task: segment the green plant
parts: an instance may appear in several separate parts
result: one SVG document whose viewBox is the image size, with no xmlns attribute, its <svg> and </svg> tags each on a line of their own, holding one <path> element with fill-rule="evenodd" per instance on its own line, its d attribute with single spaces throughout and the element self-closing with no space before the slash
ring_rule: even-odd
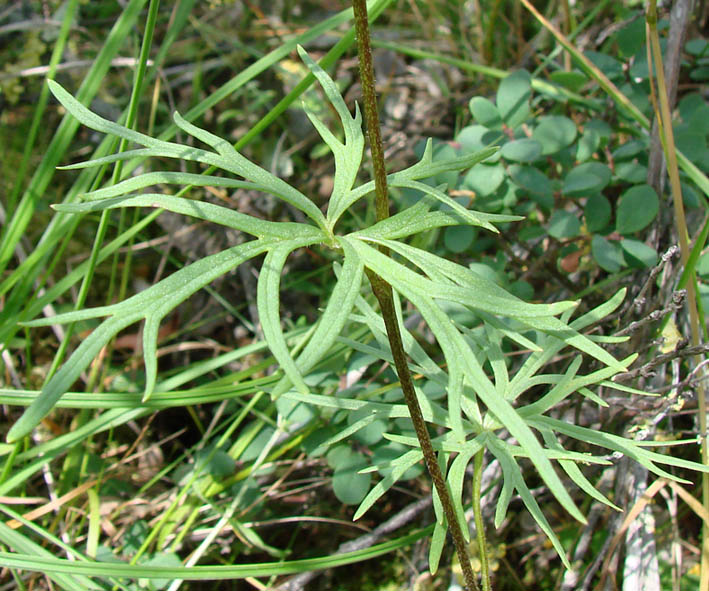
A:
<svg viewBox="0 0 709 591">
<path fill-rule="evenodd" d="M 366 228 L 338 235 L 338 222 L 373 190 L 373 182 L 355 187 L 364 143 L 359 112 L 350 113 L 331 78 L 301 50 L 301 57 L 318 80 L 342 123 L 343 135 L 339 137 L 311 112 L 307 114 L 335 156 L 336 177 L 325 215 L 306 195 L 240 155 L 229 143 L 175 115 L 174 124 L 212 150 L 176 144 L 141 134 L 93 114 L 54 82 L 50 87 L 56 98 L 84 125 L 144 147 L 66 167 L 79 169 L 149 156 L 198 162 L 244 179 L 171 172 L 145 173 L 83 195 L 82 201 L 54 206 L 66 214 L 135 207 L 160 208 L 240 230 L 254 239 L 189 265 L 137 295 L 113 305 L 72 312 L 26 324 L 32 327 L 106 317 L 49 381 L 8 434 L 8 442 L 20 442 L 58 402 L 101 349 L 122 329 L 143 319 L 144 406 L 156 399 L 156 342 L 160 321 L 188 296 L 240 263 L 265 254 L 258 282 L 258 305 L 264 336 L 283 373 L 263 385 L 273 398 L 331 412 L 358 413 L 346 424 L 334 422 L 336 432 L 321 445 L 331 446 L 378 423 L 385 426 L 366 440 L 371 446 L 384 440 L 398 445 L 393 457 L 364 470 L 384 474 L 362 500 L 355 516 L 361 516 L 423 457 L 408 420 L 409 412 L 400 391 L 358 393 L 354 398 L 309 386 L 308 377 L 335 346 L 394 363 L 382 316 L 374 308 L 362 281 L 367 268 L 393 287 L 396 315 L 410 369 L 419 376 L 416 394 L 426 422 L 434 429 L 433 443 L 464 532 L 468 532 L 463 515 L 463 487 L 466 465 L 484 449 L 502 465 L 505 486 L 497 504 L 495 523 L 500 524 L 515 491 L 566 562 L 564 550 L 531 493 L 519 461 L 531 461 L 548 490 L 574 518 L 584 519 L 555 469 L 554 462 L 587 494 L 612 506 L 583 475 L 578 464 L 608 462 L 603 458 L 564 449 L 560 439 L 570 439 L 629 455 L 658 475 L 675 478 L 657 464 L 702 470 L 701 465 L 653 452 L 622 437 L 577 426 L 548 416 L 547 412 L 576 391 L 602 405 L 590 387 L 622 388 L 609 380 L 636 357 L 618 362 L 598 344 L 620 340 L 580 333 L 616 309 L 624 299 L 622 291 L 603 305 L 571 321 L 575 303 L 529 304 L 468 268 L 407 244 L 404 239 L 432 229 L 464 225 L 495 231 L 495 224 L 513 222 L 518 216 L 472 211 L 448 197 L 435 179 L 446 172 L 472 169 L 498 152 L 492 147 L 444 160 L 435 159 L 429 142 L 419 163 L 388 176 L 389 187 L 417 191 L 419 200 L 395 215 Z M 335 254 L 337 281 L 320 319 L 302 336 L 294 340 L 284 335 L 279 318 L 280 277 L 288 255 L 302 247 L 322 248 Z M 136 193 L 156 184 L 250 188 L 271 194 L 306 215 L 308 223 L 266 221 L 212 204 L 160 193 Z M 442 351 L 442 361 L 428 354 L 402 322 L 414 308 L 422 316 Z M 446 521 L 438 497 L 430 560 L 432 570 L 437 567 L 445 537 Z M 563 371 L 548 369 L 552 360 L 567 348 L 590 355 L 600 365 L 583 373 L 582 357 L 577 354 Z M 513 376 L 508 373 L 508 355 L 516 351 L 527 357 Z M 152 570 L 143 576 L 165 577 L 167 571 Z M 1 555 L 0 563 L 11 565 L 8 556 Z M 444 394 L 429 397 L 432 388 Z M 292 412 L 281 405 L 282 416 Z"/>
</svg>

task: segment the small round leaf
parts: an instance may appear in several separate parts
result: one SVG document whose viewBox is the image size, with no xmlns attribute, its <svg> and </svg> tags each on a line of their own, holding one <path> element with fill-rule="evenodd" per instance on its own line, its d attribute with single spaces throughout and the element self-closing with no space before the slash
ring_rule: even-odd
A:
<svg viewBox="0 0 709 591">
<path fill-rule="evenodd" d="M 601 140 L 601 145 L 606 145 L 610 140 L 611 136 L 614 132 L 610 125 L 606 121 L 599 119 L 592 119 L 586 123 L 584 127 L 584 131 L 592 130 L 598 134 Z"/>
<path fill-rule="evenodd" d="M 600 146 L 601 139 L 600 135 L 596 130 L 587 128 L 584 131 L 577 144 L 576 155 L 577 162 L 585 162 L 590 159 Z"/>
<path fill-rule="evenodd" d="M 646 184 L 642 184 L 629 189 L 621 196 L 617 207 L 616 226 L 616 230 L 621 234 L 630 234 L 641 230 L 650 224 L 657 214 L 659 207 L 659 200 L 657 194 L 653 188 Z"/>
<path fill-rule="evenodd" d="M 379 473 L 385 478 L 390 476 L 393 470 L 392 463 L 411 449 L 402 444 L 395 442 L 387 442 L 373 448 L 371 460 L 372 464 L 376 465 Z M 413 479 L 420 475 L 423 470 L 423 464 L 419 462 L 404 472 L 404 473 L 399 479 L 400 481 Z"/>
<path fill-rule="evenodd" d="M 642 183 L 647 177 L 647 166 L 641 164 L 633 161 L 617 162 L 615 171 L 618 178 L 632 184 Z"/>
<path fill-rule="evenodd" d="M 473 227 L 467 226 L 453 226 L 445 229 L 444 236 L 444 244 L 447 250 L 453 253 L 460 253 L 465 251 L 470 248 L 475 237 L 475 231 Z"/>
<path fill-rule="evenodd" d="M 362 428 L 353 435 L 358 441 L 364 445 L 369 446 L 376 444 L 381 440 L 386 429 L 386 423 L 382 420 L 376 420 Z M 351 425 L 367 416 L 370 416 L 370 411 L 365 409 L 351 412 L 348 416 L 348 424 Z"/>
<path fill-rule="evenodd" d="M 510 142 L 503 145 L 500 151 L 500 155 L 505 159 L 516 162 L 532 162 L 536 160 L 541 156 L 543 151 L 542 146 L 539 142 L 534 139 L 526 138 L 522 138 Z"/>
<path fill-rule="evenodd" d="M 591 249 L 592 255 L 601 268 L 609 272 L 614 273 L 620 270 L 625 264 L 621 249 L 616 241 L 610 241 L 599 235 L 594 235 L 592 239 Z"/>
<path fill-rule="evenodd" d="M 454 140 L 461 145 L 461 150 L 465 153 L 475 152 L 484 149 L 488 145 L 483 140 L 483 136 L 487 133 L 488 129 L 481 125 L 470 125 L 460 130 Z M 417 154 L 420 159 L 421 155 Z"/>
<path fill-rule="evenodd" d="M 534 297 L 534 288 L 531 284 L 526 281 L 522 280 L 518 280 L 513 282 L 509 286 L 509 290 L 512 294 L 525 301 L 531 301 Z"/>
<path fill-rule="evenodd" d="M 625 255 L 626 262 L 632 267 L 647 268 L 654 266 L 657 262 L 658 256 L 655 249 L 637 240 L 629 239 L 623 239 L 620 243 Z"/>
<path fill-rule="evenodd" d="M 530 193 L 533 199 L 547 209 L 553 208 L 553 189 L 551 181 L 540 171 L 536 168 L 529 166 L 513 165 L 509 167 L 509 173 L 513 181 L 521 188 Z"/>
<path fill-rule="evenodd" d="M 692 39 L 686 42 L 685 49 L 689 54 L 697 56 L 705 55 L 709 53 L 709 41 L 700 37 Z"/>
<path fill-rule="evenodd" d="M 548 116 L 540 118 L 540 123 L 534 130 L 532 134 L 532 138 L 538 141 L 542 146 L 542 154 L 547 155 L 554 154 L 571 145 L 576 138 L 577 131 L 576 126 L 572 120 L 564 116 Z"/>
<path fill-rule="evenodd" d="M 646 28 L 644 19 L 640 18 L 630 19 L 630 23 L 618 31 L 614 36 L 615 41 L 617 42 L 619 51 L 624 57 L 628 57 L 632 56 L 645 47 L 645 36 Z"/>
<path fill-rule="evenodd" d="M 619 61 L 607 54 L 593 51 L 588 51 L 583 54 L 611 80 L 622 79 L 624 75 L 623 68 L 623 64 Z"/>
<path fill-rule="evenodd" d="M 231 458 L 225 450 L 217 449 L 214 453 L 212 449 L 204 449 L 197 453 L 197 462 L 204 462 L 208 457 L 209 461 L 204 466 L 205 471 L 216 478 L 223 477 L 233 473 L 236 465 L 235 460 Z"/>
<path fill-rule="evenodd" d="M 328 465 L 334 470 L 340 469 L 356 461 L 355 454 L 348 445 L 339 445 L 329 450 L 326 456 Z"/>
<path fill-rule="evenodd" d="M 697 274 L 701 275 L 703 277 L 709 276 L 709 250 L 699 257 L 697 264 L 695 268 Z"/>
<path fill-rule="evenodd" d="M 555 83 L 574 92 L 578 92 L 588 80 L 587 76 L 577 70 L 570 71 L 568 72 L 564 70 L 558 70 L 550 74 L 550 80 Z"/>
<path fill-rule="evenodd" d="M 548 232 L 553 237 L 558 239 L 575 237 L 579 235 L 580 231 L 581 225 L 576 215 L 564 210 L 556 210 L 552 215 L 549 222 Z"/>
<path fill-rule="evenodd" d="M 612 174 L 608 166 L 597 162 L 587 162 L 572 169 L 566 176 L 563 183 L 562 192 L 566 195 L 572 197 L 580 197 L 599 192 L 610 182 Z"/>
<path fill-rule="evenodd" d="M 631 159 L 640 154 L 647 153 L 648 149 L 648 141 L 634 140 L 623 144 L 612 152 L 613 159 L 616 161 Z"/>
<path fill-rule="evenodd" d="M 530 115 L 529 100 L 531 96 L 531 75 L 526 71 L 522 70 L 518 70 L 503 79 L 499 87 L 496 99 L 497 108 L 499 113 L 506 125 L 513 129 L 525 121 Z"/>
<path fill-rule="evenodd" d="M 283 397 L 280 397 L 276 402 L 276 407 L 281 418 L 291 424 L 302 424 L 311 420 L 315 415 L 313 408 L 307 404 Z"/>
<path fill-rule="evenodd" d="M 505 171 L 502 165 L 477 164 L 465 175 L 462 187 L 476 192 L 476 196 L 487 196 L 493 194 L 500 186 L 504 180 L 505 176 Z"/>
<path fill-rule="evenodd" d="M 470 110 L 476 122 L 485 127 L 491 129 L 498 129 L 502 127 L 502 119 L 497 107 L 489 99 L 482 97 L 473 97 L 469 104 Z"/>
<path fill-rule="evenodd" d="M 368 466 L 368 463 L 362 454 L 352 453 L 353 458 L 352 462 L 334 471 L 332 479 L 334 493 L 338 500 L 344 504 L 359 504 L 364 498 L 369 490 L 371 479 L 371 473 L 360 474 L 358 471 Z"/>
<path fill-rule="evenodd" d="M 603 230 L 610 222 L 612 209 L 610 203 L 606 197 L 601 194 L 596 194 L 587 199 L 584 209 L 584 216 L 587 229 L 591 232 L 595 232 Z"/>
</svg>

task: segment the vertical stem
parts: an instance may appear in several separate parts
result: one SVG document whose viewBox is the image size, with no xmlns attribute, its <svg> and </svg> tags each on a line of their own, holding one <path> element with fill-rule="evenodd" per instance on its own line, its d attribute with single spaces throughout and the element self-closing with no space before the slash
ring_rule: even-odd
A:
<svg viewBox="0 0 709 591">
<path fill-rule="evenodd" d="M 473 481 L 472 502 L 481 567 L 482 591 L 491 591 L 491 586 L 487 545 L 485 534 L 485 529 L 482 517 L 481 498 L 481 492 L 483 465 L 484 448 L 482 448 L 474 455 L 473 474 Z"/>
<path fill-rule="evenodd" d="M 389 217 L 388 191 L 381 133 L 374 80 L 374 76 L 366 0 L 353 0 L 353 6 L 358 49 L 358 58 L 365 118 L 372 159 L 375 187 L 375 209 L 377 222 Z"/>
<path fill-rule="evenodd" d="M 666 85 L 661 51 L 657 29 L 657 21 L 656 0 L 650 0 L 648 7 L 646 19 L 649 31 L 649 40 L 656 73 L 660 111 L 658 119 L 660 136 L 665 155 L 673 200 L 675 217 L 675 225 L 679 239 L 682 265 L 686 267 L 689 257 L 689 241 L 680 183 L 669 102 L 670 97 Z M 696 280 L 695 274 L 692 269 L 687 282 L 687 303 L 690 317 L 691 341 L 695 347 L 700 341 L 700 322 L 697 305 Z M 700 378 L 697 385 L 699 425 L 701 440 L 701 456 L 703 465 L 709 464 L 709 444 L 707 440 L 707 417 L 706 394 L 703 382 Z M 705 590 L 709 589 L 709 529 L 704 522 L 702 528 L 702 546 L 700 576 L 700 589 Z M 702 475 L 702 501 L 704 509 L 709 509 L 709 475 L 705 471 Z M 693 359 L 696 368 L 701 360 L 698 356 Z"/>
<path fill-rule="evenodd" d="M 395 311 L 392 288 L 386 281 L 371 271 L 366 270 L 374 293 L 379 302 L 397 372 L 417 437 L 419 441 L 426 465 L 442 504 L 462 570 L 467 591 L 479 591 L 470 561 L 464 536 L 456 515 L 451 498 L 433 448 L 426 424 L 419 406 L 407 360 Z M 353 5 L 358 46 L 360 75 L 362 88 L 364 111 L 373 163 L 375 187 L 375 208 L 377 222 L 389 217 L 388 191 L 375 89 L 366 0 L 353 0 Z"/>
</svg>

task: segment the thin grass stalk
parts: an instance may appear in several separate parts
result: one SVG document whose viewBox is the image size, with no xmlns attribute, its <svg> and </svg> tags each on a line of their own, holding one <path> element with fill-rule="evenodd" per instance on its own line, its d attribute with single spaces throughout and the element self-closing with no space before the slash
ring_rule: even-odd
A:
<svg viewBox="0 0 709 591">
<path fill-rule="evenodd" d="M 485 30 L 485 35 L 483 45 L 483 49 L 482 58 L 486 64 L 492 63 L 494 58 L 493 51 L 495 44 L 495 35 L 499 32 L 497 29 L 497 23 L 500 11 L 502 0 L 493 0 L 493 4 L 492 9 L 486 11 L 489 15 Z"/>
<path fill-rule="evenodd" d="M 160 1 L 152 0 L 150 6 L 140 57 L 137 68 L 126 121 L 126 126 L 130 128 L 134 125 L 137 114 L 137 108 L 144 78 L 154 29 L 157 18 L 157 9 Z M 104 210 L 101 216 L 90 255 L 88 267 L 84 277 L 74 307 L 74 311 L 83 308 L 97 263 L 99 252 L 103 243 L 108 227 L 108 220 L 109 210 Z M 49 380 L 56 371 L 62 361 L 74 329 L 75 323 L 69 323 L 66 328 L 66 335 L 55 356 L 44 382 Z M 123 162 L 118 161 L 113 171 L 112 184 L 117 183 L 120 179 Z M 118 152 L 124 151 L 128 143 L 122 139 L 118 147 Z M 111 289 L 107 295 L 107 303 L 110 303 L 111 295 Z M 118 233 L 122 233 L 122 228 Z"/>
<path fill-rule="evenodd" d="M 73 118 L 67 116 L 63 120 L 46 150 L 44 157 L 34 173 L 11 219 L 7 220 L 0 237 L 0 273 L 2 275 L 13 258 L 13 252 L 31 219 L 36 207 L 50 182 L 60 158 L 66 153 L 67 147 L 79 125 Z M 137 18 L 145 0 L 129 0 L 121 12 L 121 16 L 117 20 L 90 70 L 86 75 L 77 95 L 79 102 L 88 102 L 95 94 L 110 65 L 111 60 L 122 44 L 126 35 Z"/>
<path fill-rule="evenodd" d="M 536 10 L 529 0 L 519 0 L 525 7 L 557 40 L 573 57 L 579 67 L 588 75 L 595 80 L 608 96 L 643 128 L 649 131 L 650 127 L 650 121 L 632 102 L 629 98 L 625 95 L 582 53 L 553 25 Z M 705 196 L 709 195 L 709 178 L 679 150 L 675 150 L 678 163 L 694 183 L 701 189 Z"/>
<path fill-rule="evenodd" d="M 419 441 L 426 465 L 442 505 L 451 532 L 463 575 L 467 591 L 478 591 L 478 586 L 472 568 L 464 536 L 434 450 L 422 412 L 417 399 L 403 344 L 395 309 L 392 288 L 386 281 L 368 269 L 367 275 L 380 306 L 397 372 L 417 437 Z M 382 141 L 377 107 L 366 0 L 353 0 L 353 5 L 358 46 L 359 67 L 363 98 L 364 112 L 372 157 L 375 186 L 375 209 L 377 222 L 389 217 L 388 193 Z"/>
<path fill-rule="evenodd" d="M 16 205 L 25 177 L 30 159 L 49 99 L 49 89 L 47 84 L 43 84 L 24 147 L 23 154 L 13 189 L 7 201 L 7 216 L 9 217 L 14 214 Z M 78 7 L 78 0 L 70 0 L 66 5 L 66 11 L 49 61 L 46 79 L 54 79 L 57 66 L 62 58 L 67 41 Z"/>
<path fill-rule="evenodd" d="M 564 34 L 560 32 L 557 28 L 536 9 L 529 0 L 519 0 L 525 7 L 556 39 L 574 58 L 581 69 L 595 80 L 607 94 L 633 118 L 646 128 L 650 125 L 647 118 L 618 88 L 610 79 L 572 44 Z"/>
<path fill-rule="evenodd" d="M 650 45 L 656 73 L 661 124 L 659 130 L 666 161 L 674 207 L 675 225 L 679 237 L 682 265 L 686 266 L 690 257 L 689 241 L 678 169 L 668 94 L 665 82 L 662 55 L 657 28 L 657 19 L 656 0 L 651 0 L 648 5 L 646 19 L 648 34 L 648 41 Z M 700 338 L 699 319 L 695 286 L 696 282 L 694 271 L 690 269 L 690 275 L 687 282 L 687 302 L 690 318 L 691 340 L 693 346 L 698 346 Z M 707 432 L 706 399 L 701 375 L 697 381 L 699 422 L 701 445 L 701 458 L 704 465 L 709 464 L 709 449 L 706 436 Z M 700 581 L 700 590 L 709 589 L 709 529 L 704 521 L 702 527 L 702 543 Z M 709 512 L 709 473 L 702 472 L 702 503 L 705 510 Z M 701 359 L 697 356 L 693 360 L 695 367 L 701 363 Z"/>
<path fill-rule="evenodd" d="M 574 28 L 572 25 L 572 15 L 571 8 L 569 4 L 569 0 L 561 0 L 562 17 L 563 31 L 566 36 L 570 39 Z M 564 70 L 568 72 L 571 71 L 571 57 L 569 53 L 565 52 L 563 57 L 564 61 Z"/>
</svg>

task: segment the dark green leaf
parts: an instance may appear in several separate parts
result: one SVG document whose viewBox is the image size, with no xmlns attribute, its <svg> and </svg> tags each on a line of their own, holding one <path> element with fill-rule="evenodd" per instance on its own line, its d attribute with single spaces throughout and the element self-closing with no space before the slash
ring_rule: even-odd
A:
<svg viewBox="0 0 709 591">
<path fill-rule="evenodd" d="M 650 268 L 656 264 L 658 257 L 656 250 L 640 241 L 629 239 L 623 239 L 620 243 L 622 248 L 625 253 L 625 258 L 630 266 Z"/>
<path fill-rule="evenodd" d="M 528 119 L 530 115 L 529 100 L 531 96 L 531 76 L 526 70 L 518 70 L 503 79 L 499 87 L 496 99 L 497 108 L 505 124 L 510 128 L 514 129 Z"/>
<path fill-rule="evenodd" d="M 583 54 L 610 79 L 614 80 L 623 79 L 623 64 L 606 53 L 601 53 L 593 51 L 587 51 Z"/>
<path fill-rule="evenodd" d="M 598 162 L 587 162 L 572 169 L 566 176 L 564 180 L 562 190 L 565 195 L 573 197 L 580 197 L 589 195 L 600 192 L 610 181 L 612 174 L 610 169 L 605 165 Z"/>
<path fill-rule="evenodd" d="M 530 193 L 534 199 L 544 207 L 551 210 L 553 206 L 553 191 L 551 181 L 539 169 L 530 166 L 516 165 L 509 166 L 509 173 L 514 182 L 521 188 Z"/>
<path fill-rule="evenodd" d="M 586 128 L 584 131 L 577 144 L 576 155 L 577 161 L 581 163 L 589 160 L 598 149 L 601 141 L 600 135 L 593 129 Z"/>
<path fill-rule="evenodd" d="M 472 114 L 477 123 L 489 129 L 498 129 L 502 127 L 502 119 L 497 107 L 488 99 L 483 97 L 473 97 L 470 102 L 469 106 Z"/>
<path fill-rule="evenodd" d="M 491 165 L 481 163 L 473 167 L 465 176 L 462 185 L 463 188 L 471 190 L 475 192 L 477 196 L 487 196 L 493 194 L 500 186 L 504 180 L 505 176 L 505 171 L 503 166 L 499 164 Z"/>
<path fill-rule="evenodd" d="M 557 70 L 550 75 L 549 77 L 551 81 L 564 87 L 574 92 L 578 92 L 584 85 L 588 81 L 588 77 L 583 73 L 577 70 L 568 71 L 562 70 Z"/>
<path fill-rule="evenodd" d="M 701 37 L 692 39 L 686 42 L 685 46 L 685 50 L 690 54 L 695 56 L 699 56 L 709 54 L 709 41 Z"/>
<path fill-rule="evenodd" d="M 634 55 L 645 47 L 645 29 L 646 31 L 645 19 L 640 15 L 636 14 L 635 18 L 631 19 L 630 23 L 618 31 L 614 36 L 616 42 L 621 55 L 626 58 Z"/>
<path fill-rule="evenodd" d="M 514 140 L 503 145 L 500 151 L 502 157 L 515 162 L 532 162 L 538 159 L 542 154 L 542 145 L 534 139 L 526 138 Z"/>
<path fill-rule="evenodd" d="M 444 244 L 447 250 L 454 253 L 460 253 L 465 251 L 470 248 L 476 235 L 475 229 L 469 226 L 453 226 L 446 229 L 444 233 Z"/>
<path fill-rule="evenodd" d="M 534 130 L 532 134 L 532 138 L 538 141 L 542 146 L 542 155 L 550 155 L 556 153 L 571 145 L 576 138 L 576 126 L 573 121 L 564 116 L 546 116 L 539 119 L 539 124 Z"/>
<path fill-rule="evenodd" d="M 595 234 L 592 239 L 591 250 L 594 258 L 601 268 L 611 273 L 619 271 L 621 267 L 625 266 L 625 262 L 620 247 L 617 242 L 608 240 L 603 237 Z"/>
<path fill-rule="evenodd" d="M 641 230 L 651 223 L 657 215 L 659 207 L 659 200 L 657 194 L 653 188 L 646 184 L 633 187 L 628 190 L 621 196 L 617 207 L 616 230 L 622 234 L 630 234 Z"/>
<path fill-rule="evenodd" d="M 365 497 L 369 489 L 371 481 L 371 473 L 361 474 L 358 472 L 369 465 L 364 456 L 347 448 L 347 453 L 338 454 L 337 462 L 332 479 L 334 493 L 338 500 L 344 504 L 359 504 Z M 330 454 L 327 455 L 329 460 Z"/>
<path fill-rule="evenodd" d="M 584 210 L 584 216 L 587 229 L 591 232 L 597 232 L 602 230 L 607 226 L 610 221 L 612 208 L 610 203 L 606 197 L 601 194 L 597 194 L 587 198 Z"/>
<path fill-rule="evenodd" d="M 387 428 L 387 423 L 383 420 L 379 419 L 371 422 L 356 432 L 353 436 L 363 444 L 367 446 L 371 446 L 376 444 L 382 440 L 382 437 Z M 361 419 L 371 417 L 371 412 L 366 409 L 362 409 L 350 413 L 347 418 L 348 425 L 352 425 Z"/>
<path fill-rule="evenodd" d="M 550 235 L 558 239 L 575 237 L 579 235 L 581 225 L 576 215 L 570 212 L 563 210 L 555 210 L 550 219 L 548 230 Z"/>
<path fill-rule="evenodd" d="M 632 184 L 639 184 L 646 180 L 647 176 L 647 166 L 641 164 L 633 161 L 626 162 L 621 162 L 617 163 L 615 171 L 618 178 Z"/>
<path fill-rule="evenodd" d="M 631 159 L 641 154 L 647 153 L 648 149 L 648 141 L 644 140 L 632 140 L 623 144 L 612 152 L 613 159 L 616 161 Z"/>
</svg>

